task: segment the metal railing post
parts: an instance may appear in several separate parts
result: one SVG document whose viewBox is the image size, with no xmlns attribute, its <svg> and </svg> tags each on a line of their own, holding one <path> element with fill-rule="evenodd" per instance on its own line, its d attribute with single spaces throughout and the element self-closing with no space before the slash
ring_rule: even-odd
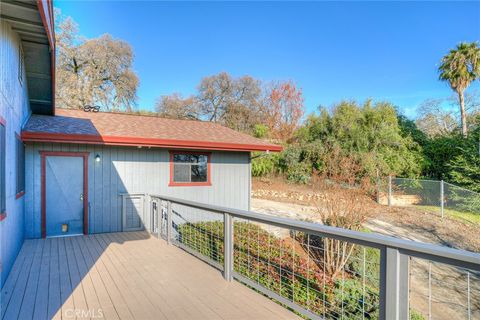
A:
<svg viewBox="0 0 480 320">
<path fill-rule="evenodd" d="M 232 217 L 229 213 L 224 213 L 224 274 L 224 278 L 228 281 L 232 281 L 233 277 L 233 253 L 234 249 L 233 248 L 233 224 Z"/>
<path fill-rule="evenodd" d="M 172 238 L 172 203 L 171 201 L 167 201 L 167 231 L 167 243 L 170 244 L 171 244 Z"/>
<path fill-rule="evenodd" d="M 409 256 L 401 253 L 397 248 L 391 248 L 387 247 L 381 251 L 380 292 L 380 319 L 397 320 L 409 319 Z"/>
<path fill-rule="evenodd" d="M 391 206 L 392 204 L 392 178 L 390 174 L 388 177 L 388 206 Z"/>
<path fill-rule="evenodd" d="M 440 201 L 441 213 L 441 217 L 444 218 L 444 182 L 442 179 L 440 182 Z"/>
<path fill-rule="evenodd" d="M 161 224 L 159 222 L 159 213 L 157 199 L 154 199 L 150 198 L 152 199 L 151 202 L 152 211 L 153 221 L 154 226 L 153 227 L 157 234 L 157 238 L 160 239 L 161 237 L 160 228 Z"/>
</svg>

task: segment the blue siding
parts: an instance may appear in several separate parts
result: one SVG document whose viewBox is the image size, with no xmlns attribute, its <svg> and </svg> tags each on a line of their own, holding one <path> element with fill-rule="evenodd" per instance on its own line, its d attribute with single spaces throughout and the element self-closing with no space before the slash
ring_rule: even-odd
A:
<svg viewBox="0 0 480 320">
<path fill-rule="evenodd" d="M 5 21 L 0 21 L 0 116 L 6 120 L 6 206 L 7 217 L 0 223 L 0 258 L 1 266 L 0 287 L 3 286 L 18 253 L 23 243 L 24 227 L 24 197 L 16 200 L 16 176 L 17 172 L 16 147 L 16 134 L 20 134 L 22 125 L 29 116 L 29 110 L 27 88 L 25 80 L 22 85 L 19 80 L 19 51 L 20 41 L 18 36 Z M 26 79 L 25 73 L 22 78 Z"/>
<path fill-rule="evenodd" d="M 40 156 L 39 151 L 86 151 L 90 153 L 88 164 L 90 213 L 89 218 L 89 233 L 113 232 L 122 230 L 122 207 L 120 193 L 144 193 L 169 195 L 196 201 L 243 209 L 249 209 L 250 197 L 250 171 L 249 152 L 212 152 L 211 165 L 212 186 L 182 187 L 169 187 L 169 150 L 153 148 L 120 147 L 64 144 L 38 143 L 28 143 L 26 151 L 27 157 L 26 166 L 27 186 L 25 220 L 26 238 L 39 238 L 41 231 L 40 227 L 41 189 Z M 101 156 L 101 163 L 96 163 L 93 159 L 97 154 Z"/>
</svg>

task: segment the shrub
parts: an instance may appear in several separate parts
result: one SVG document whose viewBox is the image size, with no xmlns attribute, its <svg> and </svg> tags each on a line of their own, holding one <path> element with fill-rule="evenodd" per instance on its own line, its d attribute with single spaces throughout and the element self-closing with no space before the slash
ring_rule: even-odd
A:
<svg viewBox="0 0 480 320">
<path fill-rule="evenodd" d="M 282 239 L 264 230 L 256 224 L 236 221 L 234 225 L 234 270 L 245 277 L 292 301 L 320 315 L 325 314 L 326 319 L 336 319 L 343 309 L 346 315 L 350 318 L 362 318 L 363 295 L 365 291 L 365 309 L 368 314 L 366 318 L 378 318 L 378 286 L 373 286 L 368 283 L 363 288 L 363 284 L 353 273 L 345 271 L 343 286 L 342 281 L 329 278 L 323 271 L 323 261 L 316 260 L 314 256 L 309 256 L 294 239 L 304 243 L 306 236 L 298 232 L 291 238 Z M 223 221 L 180 224 L 177 228 L 181 242 L 207 257 L 219 263 L 223 263 Z M 193 237 L 196 241 L 190 241 Z"/>
<path fill-rule="evenodd" d="M 312 174 L 312 166 L 310 162 L 305 158 L 305 154 L 300 146 L 291 145 L 280 154 L 278 163 L 279 171 L 284 174 L 287 180 L 291 182 L 305 184 L 309 182 L 311 178 Z"/>
<path fill-rule="evenodd" d="M 269 155 L 258 153 L 260 154 L 254 154 L 253 157 L 251 171 L 252 169 L 252 176 L 256 177 L 267 176 L 275 173 L 278 165 L 278 154 L 267 154 Z"/>
<path fill-rule="evenodd" d="M 269 133 L 269 130 L 267 126 L 262 124 L 257 124 L 254 126 L 253 135 L 257 138 L 258 138 L 262 139 L 267 137 Z"/>
<path fill-rule="evenodd" d="M 424 316 L 422 314 L 415 310 L 414 309 L 410 309 L 410 320 L 425 320 Z"/>
<path fill-rule="evenodd" d="M 311 169 L 308 164 L 304 163 L 296 163 L 292 165 L 286 170 L 286 177 L 288 181 L 301 184 L 307 184 L 310 182 L 311 178 Z"/>
<path fill-rule="evenodd" d="M 333 295 L 337 301 L 339 297 L 344 297 L 337 303 L 335 303 L 334 313 L 337 318 L 341 318 L 342 312 L 347 319 L 378 319 L 379 306 L 378 301 L 375 299 L 378 292 L 374 290 L 369 286 L 363 287 L 363 283 L 357 279 L 348 279 L 344 281 L 335 281 L 334 286 Z"/>
</svg>

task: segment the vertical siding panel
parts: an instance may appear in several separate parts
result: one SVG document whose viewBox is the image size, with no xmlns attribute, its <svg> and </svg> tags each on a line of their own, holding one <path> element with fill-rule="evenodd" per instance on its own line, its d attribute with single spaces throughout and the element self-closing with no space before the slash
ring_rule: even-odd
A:
<svg viewBox="0 0 480 320">
<path fill-rule="evenodd" d="M 112 148 L 110 152 L 111 154 L 111 160 L 109 165 L 110 167 L 109 171 L 110 179 L 110 203 L 109 201 L 110 209 L 110 219 L 111 225 L 110 227 L 111 231 L 119 231 L 119 223 L 118 219 L 120 215 L 119 209 L 117 205 L 117 201 L 118 193 L 117 194 L 118 186 L 118 176 L 115 168 L 115 164 L 118 158 L 118 148 Z"/>
<path fill-rule="evenodd" d="M 32 177 L 25 179 L 25 213 L 24 211 L 25 221 L 24 228 L 25 238 L 33 238 L 33 218 L 34 188 L 34 165 L 33 144 L 27 144 L 25 150 L 26 148 L 25 157 L 25 177 Z"/>
<path fill-rule="evenodd" d="M 128 192 L 131 193 L 137 192 L 134 188 L 134 181 L 135 171 L 133 166 L 134 152 L 132 148 L 128 148 L 126 151 L 127 156 L 126 160 L 125 173 L 127 179 L 126 183 Z"/>
<path fill-rule="evenodd" d="M 33 218 L 33 225 L 34 229 L 31 235 L 35 238 L 39 238 L 41 235 L 41 176 L 41 172 L 40 149 L 44 146 L 35 142 L 34 148 L 34 152 L 33 154 L 35 159 L 33 163 L 34 167 L 33 169 L 34 175 L 34 183 L 33 190 L 34 194 L 33 196 L 34 200 L 33 207 L 33 212 L 30 214 Z"/>
<path fill-rule="evenodd" d="M 118 151 L 118 156 L 117 175 L 118 177 L 117 182 L 117 195 L 119 194 L 118 193 L 123 193 L 127 192 L 127 189 L 125 183 L 125 168 L 124 170 L 126 155 L 125 148 L 119 148 Z M 117 196 L 116 200 L 117 200 L 118 216 L 118 225 L 119 231 L 123 230 L 122 221 L 122 214 L 121 216 L 122 204 L 121 197 Z"/>
<path fill-rule="evenodd" d="M 102 210 L 102 232 L 111 232 L 110 209 L 111 211 L 110 204 L 110 195 L 109 190 L 111 187 L 109 183 L 110 179 L 110 169 L 111 157 L 110 152 L 111 148 L 102 146 L 102 152 L 103 156 L 101 160 L 102 174 L 101 183 L 99 180 L 99 185 L 101 186 L 102 198 L 102 206 L 101 204 Z"/>
<path fill-rule="evenodd" d="M 96 155 L 99 155 L 101 159 L 100 163 L 98 163 L 94 160 L 92 166 L 94 169 L 94 186 L 93 184 L 94 192 L 94 201 L 95 207 L 94 228 L 95 226 L 94 232 L 97 233 L 103 232 L 103 216 L 102 207 L 103 209 L 102 188 L 103 183 L 102 178 L 102 160 L 104 159 L 102 151 L 102 146 L 95 146 L 93 155 L 92 156 L 95 160 Z"/>
<path fill-rule="evenodd" d="M 122 231 L 121 204 L 121 199 L 117 194 L 128 192 L 142 192 L 154 194 L 164 194 L 197 201 L 216 204 L 243 209 L 248 209 L 249 190 L 250 183 L 248 175 L 248 153 L 236 152 L 212 152 L 212 187 L 168 187 L 170 177 L 169 166 L 169 154 L 167 149 L 100 146 L 84 145 L 68 145 L 68 150 L 76 152 L 91 152 L 88 159 L 89 177 L 89 199 L 90 203 L 89 228 L 90 233 L 118 231 Z M 27 176 L 27 184 L 31 194 L 26 209 L 26 233 L 33 237 L 40 237 L 40 159 L 39 150 L 65 150 L 65 145 L 45 144 L 38 143 L 29 145 L 27 155 L 28 167 L 32 174 Z M 101 163 L 96 165 L 94 158 L 97 153 L 101 156 Z"/>
</svg>

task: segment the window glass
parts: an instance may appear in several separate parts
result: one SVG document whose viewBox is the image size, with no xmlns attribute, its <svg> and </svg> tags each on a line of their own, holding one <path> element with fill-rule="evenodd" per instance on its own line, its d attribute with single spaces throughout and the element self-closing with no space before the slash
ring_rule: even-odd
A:
<svg viewBox="0 0 480 320">
<path fill-rule="evenodd" d="M 208 159 L 209 155 L 205 154 L 179 154 L 173 154 L 173 182 L 181 182 L 185 183 L 196 182 L 208 182 Z"/>
<path fill-rule="evenodd" d="M 5 178 L 6 180 L 5 171 L 6 147 L 5 142 L 6 144 L 6 139 L 5 137 L 6 133 L 5 126 L 0 123 L 0 214 L 5 212 L 6 208 L 5 203 L 6 194 L 5 185 Z"/>
<path fill-rule="evenodd" d="M 25 148 L 23 143 L 20 138 L 21 137 L 17 137 L 16 151 L 17 155 L 17 176 L 16 193 L 18 194 L 24 191 L 25 191 Z"/>
</svg>

